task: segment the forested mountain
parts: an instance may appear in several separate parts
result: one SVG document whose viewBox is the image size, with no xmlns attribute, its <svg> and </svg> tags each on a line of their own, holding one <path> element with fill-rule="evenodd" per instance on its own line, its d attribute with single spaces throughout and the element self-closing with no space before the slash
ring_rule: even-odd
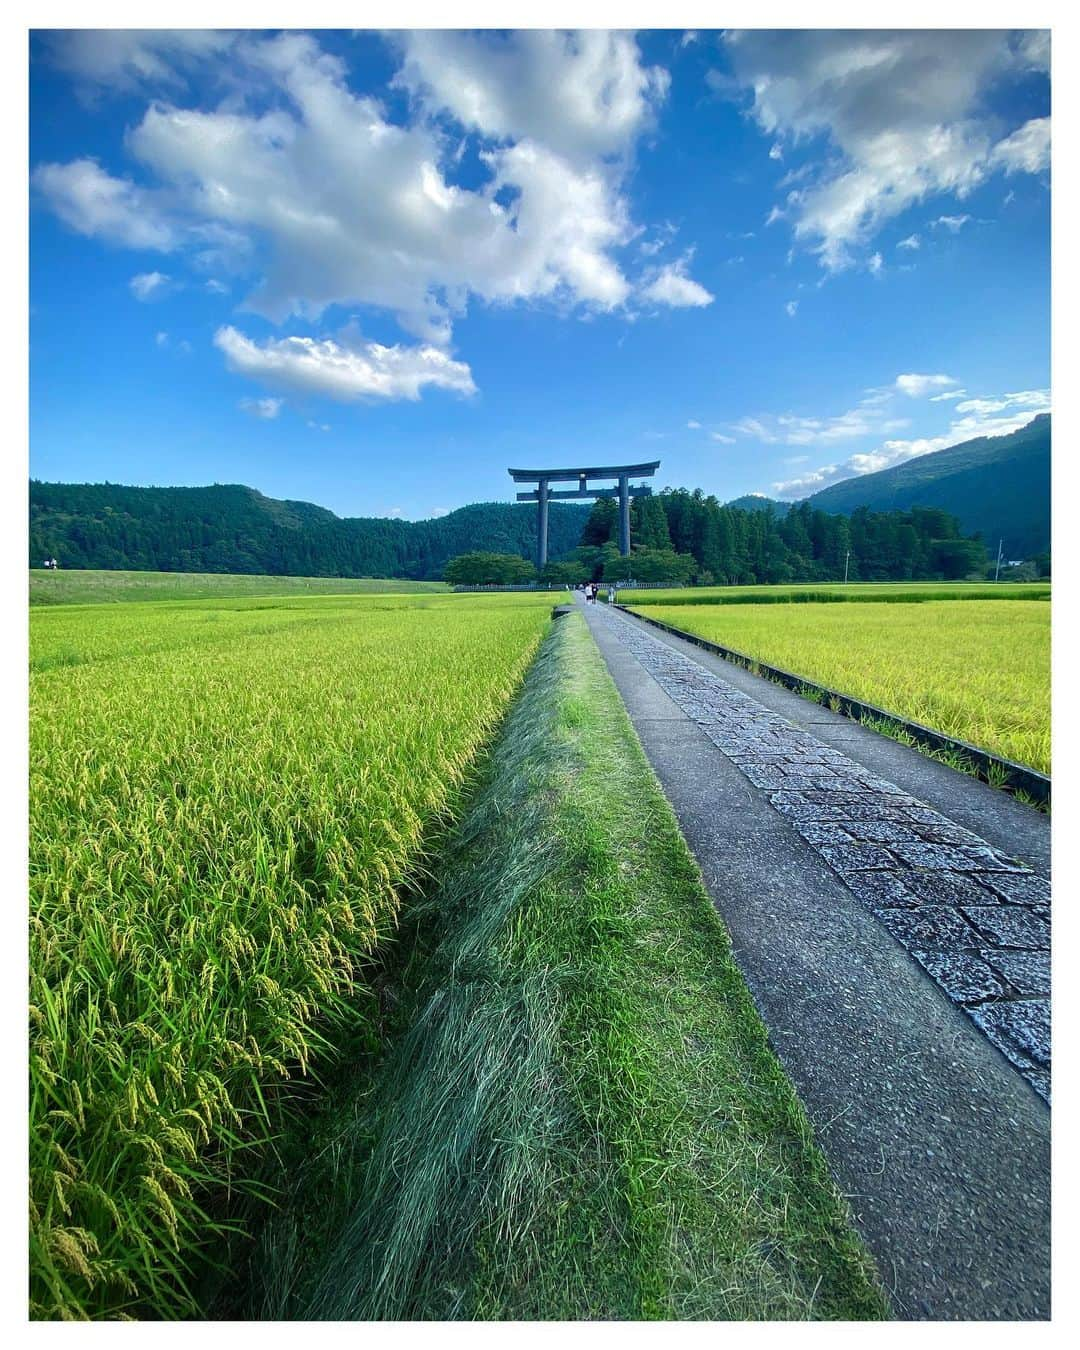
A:
<svg viewBox="0 0 1080 1350">
<path fill-rule="evenodd" d="M 439 578 L 450 558 L 474 552 L 535 557 L 536 508 L 531 504 L 485 503 L 463 507 L 440 519 L 415 522 L 378 518 L 344 519 L 309 503 L 276 501 L 246 487 L 160 488 L 34 483 L 30 484 L 30 563 L 55 556 L 62 567 L 315 576 Z M 968 576 L 986 565 L 982 542 L 962 538 L 956 520 L 941 510 L 922 508 L 884 514 L 860 509 L 832 516 L 804 501 L 782 512 L 731 507 L 698 490 L 669 489 L 633 501 L 634 575 L 735 583 L 835 580 L 847 573 L 855 581 Z M 617 511 L 612 499 L 601 499 L 593 506 L 551 503 L 549 557 L 554 561 L 575 556 L 575 565 L 600 574 L 606 565 L 616 576 Z"/>
<path fill-rule="evenodd" d="M 195 488 L 142 488 L 109 484 L 75 485 L 30 481 L 30 565 L 39 567 L 45 557 L 55 557 L 62 567 L 320 576 L 439 578 L 448 559 L 476 548 L 533 557 L 536 545 L 536 508 L 530 504 L 484 503 L 462 507 L 441 518 L 414 522 L 380 518 L 342 518 L 313 504 L 273 500 L 248 487 L 229 485 Z M 549 555 L 555 559 L 568 555 L 579 543 L 588 508 L 577 504 L 551 503 Z"/>
<path fill-rule="evenodd" d="M 809 497 L 810 507 L 829 512 L 851 513 L 857 506 L 879 511 L 906 510 L 914 506 L 935 507 L 957 516 L 964 531 L 979 531 L 993 554 L 1001 537 L 1006 558 L 1027 559 L 1050 550 L 1050 471 L 1051 415 L 1043 413 L 1018 431 L 1006 436 L 977 438 L 883 470 L 837 483 Z"/>
<path fill-rule="evenodd" d="M 791 508 L 791 503 L 770 498 L 764 494 L 750 493 L 728 501 L 724 505 L 732 509 L 760 511 L 771 510 L 778 516 L 784 515 Z"/>
</svg>

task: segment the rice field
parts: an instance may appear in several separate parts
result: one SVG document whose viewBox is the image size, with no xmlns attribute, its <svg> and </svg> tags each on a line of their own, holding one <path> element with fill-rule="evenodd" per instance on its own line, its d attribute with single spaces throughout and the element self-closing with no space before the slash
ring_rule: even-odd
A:
<svg viewBox="0 0 1080 1350">
<path fill-rule="evenodd" d="M 854 604 L 717 604 L 655 603 L 651 595 L 631 600 L 634 610 L 734 649 L 752 659 L 773 665 L 1042 772 L 1050 773 L 1050 608 L 1047 603 L 975 599 L 961 601 L 930 599 L 917 603 L 873 602 Z"/>
<path fill-rule="evenodd" d="M 47 608 L 33 612 L 31 627 L 31 1039 L 30 1043 L 31 1305 L 34 1317 L 173 1316 L 194 1312 L 197 1267 L 220 1224 L 223 1197 L 248 1184 L 261 1148 L 289 1111 L 292 1083 L 320 1069 L 342 1037 L 378 1037 L 375 1002 L 365 982 L 365 963 L 394 930 L 402 889 L 422 872 L 429 835 L 453 808 L 478 753 L 495 732 L 548 624 L 550 596 L 404 596 Z"/>
<path fill-rule="evenodd" d="M 441 581 L 413 581 L 402 579 L 273 576 L 254 574 L 184 573 L 143 571 L 78 569 L 63 570 L 29 569 L 29 600 L 31 605 L 87 604 L 194 599 L 221 599 L 248 596 L 330 595 L 446 592 L 450 588 Z"/>
<path fill-rule="evenodd" d="M 619 591 L 621 601 L 635 605 L 700 605 L 832 603 L 915 603 L 942 600 L 1049 600 L 1052 588 L 1048 581 L 1025 583 L 953 582 L 821 583 L 665 588 L 640 591 L 625 587 Z"/>
</svg>

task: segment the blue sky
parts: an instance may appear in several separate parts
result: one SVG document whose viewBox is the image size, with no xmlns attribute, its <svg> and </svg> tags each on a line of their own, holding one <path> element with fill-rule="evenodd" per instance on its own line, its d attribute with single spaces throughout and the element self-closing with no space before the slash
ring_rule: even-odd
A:
<svg viewBox="0 0 1080 1350">
<path fill-rule="evenodd" d="M 31 38 L 31 473 L 40 479 L 158 484 L 247 483 L 273 496 L 315 501 L 345 515 L 425 516 L 513 493 L 506 466 L 662 460 L 658 483 L 701 487 L 725 500 L 749 491 L 795 499 L 832 482 L 978 435 L 1006 432 L 1049 408 L 1049 39 L 1039 32 L 817 32 L 488 33 L 43 33 Z"/>
</svg>

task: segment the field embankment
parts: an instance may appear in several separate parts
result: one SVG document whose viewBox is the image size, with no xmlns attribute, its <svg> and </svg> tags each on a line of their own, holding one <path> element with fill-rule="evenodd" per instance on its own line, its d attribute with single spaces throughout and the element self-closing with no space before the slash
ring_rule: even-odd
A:
<svg viewBox="0 0 1080 1350">
<path fill-rule="evenodd" d="M 578 615 L 557 624 L 526 680 L 426 901 L 410 910 L 414 924 L 401 1036 L 379 1075 L 325 1116 L 292 1180 L 291 1201 L 268 1225 L 254 1257 L 247 1315 L 279 1319 L 404 1319 L 876 1318 L 887 1312 L 869 1259 L 853 1231 L 799 1103 L 770 1048 L 720 923 L 603 663 Z"/>
<path fill-rule="evenodd" d="M 400 890 L 422 876 L 429 836 L 458 802 L 477 755 L 499 725 L 549 622 L 550 598 L 446 596 L 45 609 L 32 615 L 30 1044 L 31 1298 L 34 1317 L 174 1316 L 196 1311 L 192 1283 L 216 1237 L 221 1196 L 249 1184 L 268 1138 L 290 1117 L 296 1081 L 328 1062 L 341 1042 L 379 1039 L 378 1007 L 367 981 L 367 963 L 397 926 Z"/>
<path fill-rule="evenodd" d="M 394 579 L 278 576 L 265 575 L 136 571 L 30 569 L 29 576 L 29 598 L 30 606 L 253 597 L 445 592 L 449 589 L 444 582 Z"/>
<path fill-rule="evenodd" d="M 653 602 L 652 595 L 624 596 L 635 611 L 735 650 L 751 660 L 769 664 L 1045 774 L 1050 773 L 1050 606 L 1034 598 L 1028 603 L 970 598 L 960 601 L 931 599 L 916 603 L 809 604 L 805 605 Z"/>
</svg>

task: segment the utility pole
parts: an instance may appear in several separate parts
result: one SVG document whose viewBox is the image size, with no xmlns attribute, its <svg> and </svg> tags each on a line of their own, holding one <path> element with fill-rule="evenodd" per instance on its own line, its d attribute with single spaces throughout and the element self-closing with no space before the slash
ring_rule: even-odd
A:
<svg viewBox="0 0 1080 1350">
<path fill-rule="evenodd" d="M 850 554 L 850 550 L 848 550 L 845 555 L 845 564 L 844 583 L 847 584 L 848 580 L 848 573 Z"/>
<path fill-rule="evenodd" d="M 1003 539 L 999 539 L 999 546 L 996 565 L 995 576 L 995 582 L 999 581 L 1001 563 L 1002 559 Z"/>
</svg>

